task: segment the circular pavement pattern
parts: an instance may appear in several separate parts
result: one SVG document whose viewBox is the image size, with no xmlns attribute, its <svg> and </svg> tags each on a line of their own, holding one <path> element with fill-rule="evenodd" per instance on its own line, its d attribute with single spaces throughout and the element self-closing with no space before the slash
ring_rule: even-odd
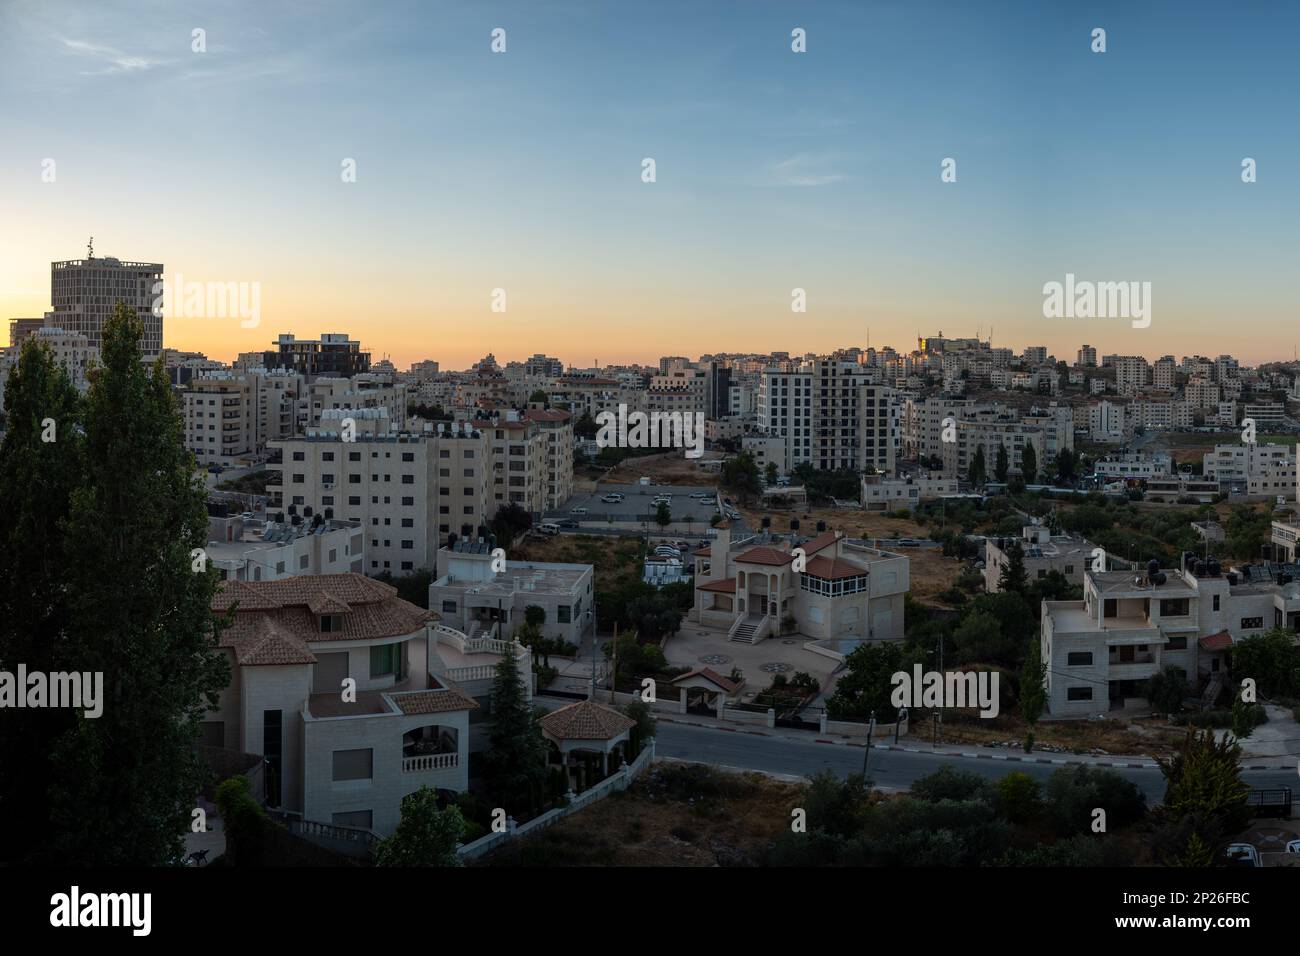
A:
<svg viewBox="0 0 1300 956">
<path fill-rule="evenodd" d="M 732 658 L 728 656 L 720 654 L 710 654 L 699 658 L 701 663 L 712 665 L 723 665 L 731 662 Z"/>
<path fill-rule="evenodd" d="M 759 666 L 762 672 L 775 674 L 780 673 L 784 673 L 792 670 L 792 666 L 788 664 L 780 662 L 770 662 Z"/>
</svg>

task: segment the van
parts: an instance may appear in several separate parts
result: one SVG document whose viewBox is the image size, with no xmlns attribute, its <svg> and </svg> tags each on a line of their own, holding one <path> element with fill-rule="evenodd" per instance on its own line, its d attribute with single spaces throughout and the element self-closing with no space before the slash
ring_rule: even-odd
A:
<svg viewBox="0 0 1300 956">
<path fill-rule="evenodd" d="M 571 515 L 585 515 L 588 513 L 588 509 L 584 507 L 579 507 L 571 510 Z"/>
<path fill-rule="evenodd" d="M 541 534 L 550 535 L 556 535 L 560 533 L 560 527 L 554 523 L 544 523 L 539 526 L 538 530 Z"/>
</svg>

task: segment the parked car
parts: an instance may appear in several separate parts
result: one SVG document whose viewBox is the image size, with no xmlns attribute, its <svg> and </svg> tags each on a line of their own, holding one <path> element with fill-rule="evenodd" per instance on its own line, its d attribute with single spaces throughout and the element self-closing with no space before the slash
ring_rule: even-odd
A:
<svg viewBox="0 0 1300 956">
<path fill-rule="evenodd" d="M 239 516 L 242 520 L 247 521 L 254 520 L 256 517 L 254 513 L 246 511 L 240 514 Z"/>
<path fill-rule="evenodd" d="M 588 514 L 588 509 L 584 507 L 579 507 L 572 509 L 570 513 L 573 515 L 584 515 Z"/>
<path fill-rule="evenodd" d="M 1288 841 L 1285 847 L 1285 852 L 1300 854 L 1300 839 L 1296 839 Z"/>
<path fill-rule="evenodd" d="M 1246 843 L 1235 843 L 1229 845 L 1225 851 L 1225 857 L 1228 865 L 1235 867 L 1261 867 L 1262 863 L 1258 851 L 1253 845 Z"/>
<path fill-rule="evenodd" d="M 555 535 L 560 533 L 560 528 L 558 524 L 554 523 L 542 523 L 537 530 L 544 535 Z"/>
<path fill-rule="evenodd" d="M 623 500 L 621 496 L 614 494 L 608 494 L 601 498 L 602 502 L 609 503 L 617 503 Z"/>
</svg>

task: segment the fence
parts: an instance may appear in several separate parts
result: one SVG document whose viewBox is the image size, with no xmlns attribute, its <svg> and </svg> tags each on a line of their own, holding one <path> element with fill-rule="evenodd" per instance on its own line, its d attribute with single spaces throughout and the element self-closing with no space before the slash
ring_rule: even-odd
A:
<svg viewBox="0 0 1300 956">
<path fill-rule="evenodd" d="M 523 824 L 517 824 L 511 819 L 507 819 L 507 830 L 499 832 L 492 832 L 469 844 L 460 846 L 457 851 L 462 859 L 473 860 L 509 841 L 544 829 L 585 807 L 617 791 L 625 790 L 654 761 L 655 743 L 651 737 L 634 761 L 571 799 L 567 806 L 555 808 Z"/>
</svg>

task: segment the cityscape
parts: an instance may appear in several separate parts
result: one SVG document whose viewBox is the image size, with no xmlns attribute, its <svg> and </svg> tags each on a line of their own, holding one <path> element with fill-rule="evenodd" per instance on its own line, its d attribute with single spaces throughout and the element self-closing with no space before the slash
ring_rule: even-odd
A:
<svg viewBox="0 0 1300 956">
<path fill-rule="evenodd" d="M 715 55 L 687 40 L 659 112 L 625 87 L 664 27 L 588 5 L 374 9 L 331 0 L 318 9 L 121 10 L 122 23 L 64 2 L 5 7 L 7 86 L 45 43 L 52 86 L 17 111 L 22 175 L 5 257 L 0 382 L 0 873 L 31 875 L 36 924 L 150 933 L 185 913 L 185 891 L 157 876 L 184 869 L 221 904 L 299 867 L 302 905 L 334 883 L 377 905 L 395 892 L 384 871 L 430 866 L 515 893 L 519 869 L 618 870 L 608 886 L 646 869 L 938 871 L 945 897 L 987 873 L 956 913 L 995 905 L 1004 891 L 1043 907 L 1088 875 L 1092 928 L 1246 929 L 1280 919 L 1264 869 L 1300 867 L 1300 373 L 1275 219 L 1297 199 L 1277 184 L 1294 131 L 1238 142 L 1273 105 L 1254 103 L 1149 198 L 1151 253 L 1128 232 L 1014 238 L 998 162 L 1053 94 L 1005 91 L 1042 57 L 1064 64 L 1049 86 L 1118 101 L 1167 65 L 1195 89 L 1197 70 L 1152 37 L 1152 11 L 1033 12 L 1030 24 L 944 2 L 934 37 L 908 5 L 752 10 L 708 4 L 700 25 L 735 30 Z M 1006 100 L 983 141 L 969 117 L 950 117 L 952 146 L 927 123 L 880 116 L 879 135 L 925 167 L 879 210 L 900 232 L 887 242 L 841 205 L 871 175 L 844 158 L 860 146 L 840 26 L 964 56 L 962 31 L 993 42 L 988 18 L 1051 49 L 981 75 L 953 104 Z M 157 164 L 158 189 L 189 179 L 212 228 L 123 218 L 137 187 L 93 197 L 134 146 L 73 99 L 76 93 L 210 99 L 213 125 L 247 109 L 266 140 L 229 181 L 203 155 L 206 129 Z M 409 105 L 415 24 L 449 29 L 430 115 L 457 122 L 488 100 L 521 129 L 517 156 L 462 141 L 430 161 L 429 195 L 463 178 L 436 216 L 419 184 L 396 187 L 425 131 L 394 132 L 387 107 L 358 122 L 352 105 L 389 83 Z M 815 90 L 818 107 L 794 110 L 764 179 L 744 159 L 711 195 L 717 138 L 751 129 L 756 88 L 778 109 Z M 1214 217 L 1255 251 L 1214 256 L 1187 238 L 1173 195 L 1204 173 Z M 1271 78 L 1286 72 L 1276 31 L 1230 24 L 1225 58 Z M 299 188 L 277 178 L 301 117 L 328 116 L 341 117 Z M 41 96 L 84 125 L 86 148 L 52 135 L 47 158 L 30 109 Z M 611 39 L 583 69 L 563 61 L 584 21 L 646 33 Z M 907 204 L 937 233 L 936 256 L 972 249 L 947 271 L 920 255 Z M 265 212 L 241 243 L 216 208 Z M 1059 210 L 1087 207 L 1091 179 L 1067 187 Z M 1032 206 L 1051 191 L 1035 173 L 1022 182 Z M 1087 144 L 1065 169 L 1107 163 Z M 592 184 L 569 218 L 574 175 Z M 589 107 L 590 128 L 551 113 Z M 550 146 L 530 107 L 558 124 Z M 623 143 L 621 122 L 641 127 L 641 146 Z M 552 166 L 572 149 L 582 169 Z M 931 903 L 897 904 L 918 919 Z"/>
</svg>

